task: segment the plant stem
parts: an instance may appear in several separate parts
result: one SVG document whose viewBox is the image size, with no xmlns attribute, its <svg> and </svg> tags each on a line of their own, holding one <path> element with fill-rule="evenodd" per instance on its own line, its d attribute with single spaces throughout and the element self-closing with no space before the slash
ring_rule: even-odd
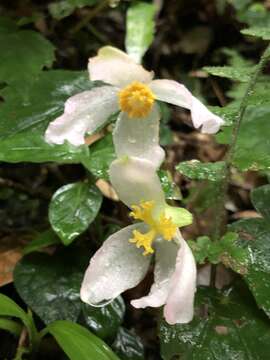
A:
<svg viewBox="0 0 270 360">
<path fill-rule="evenodd" d="M 225 224 L 225 208 L 224 206 L 229 185 L 230 177 L 230 172 L 236 147 L 241 125 L 248 105 L 249 99 L 253 93 L 254 89 L 259 77 L 270 58 L 270 43 L 263 53 L 249 81 L 244 95 L 240 104 L 239 111 L 235 122 L 233 127 L 232 132 L 231 142 L 227 153 L 225 159 L 225 165 L 223 170 L 224 174 L 223 178 L 220 184 L 219 198 L 217 200 L 217 205 L 215 221 L 215 227 L 213 237 L 213 241 L 218 241 L 224 230 L 223 222 Z M 212 276 L 212 286 L 214 281 Z M 214 270 L 213 276 L 215 272 Z"/>
</svg>

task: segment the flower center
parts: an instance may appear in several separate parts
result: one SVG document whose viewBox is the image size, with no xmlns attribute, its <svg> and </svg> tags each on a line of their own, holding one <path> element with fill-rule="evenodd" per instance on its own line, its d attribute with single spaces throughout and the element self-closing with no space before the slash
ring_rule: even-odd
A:
<svg viewBox="0 0 270 360">
<path fill-rule="evenodd" d="M 153 106 L 154 101 L 155 97 L 150 88 L 142 83 L 134 81 L 123 89 L 118 93 L 119 99 L 119 105 L 122 111 L 127 113 L 130 118 L 142 118 L 147 116 L 150 112 Z"/>
<path fill-rule="evenodd" d="M 155 201 L 147 201 L 145 202 L 141 202 L 139 206 L 137 205 L 133 205 L 132 208 L 133 211 L 129 214 L 135 219 L 142 220 L 148 225 L 150 229 L 147 233 L 143 234 L 139 231 L 135 230 L 133 232 L 133 237 L 129 240 L 131 243 L 135 243 L 137 247 L 144 247 L 145 251 L 144 250 L 143 256 L 154 252 L 154 249 L 152 248 L 152 244 L 156 236 L 161 235 L 165 240 L 169 241 L 173 238 L 175 234 L 177 229 L 177 225 L 172 222 L 171 218 L 165 216 L 165 213 L 161 213 L 158 219 L 154 218 L 153 213 L 153 209 L 155 205 Z"/>
</svg>

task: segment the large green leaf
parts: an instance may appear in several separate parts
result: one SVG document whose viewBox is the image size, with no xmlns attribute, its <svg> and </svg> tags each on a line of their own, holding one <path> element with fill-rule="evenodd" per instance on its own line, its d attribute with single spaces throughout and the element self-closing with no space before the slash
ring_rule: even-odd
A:
<svg viewBox="0 0 270 360">
<path fill-rule="evenodd" d="M 252 202 L 258 212 L 262 214 L 262 216 L 266 218 L 266 219 L 270 219 L 270 185 L 268 184 L 257 188 L 252 191 L 251 196 Z"/>
<path fill-rule="evenodd" d="M 0 27 L 0 46 L 1 50 L 0 57 L 0 81 L 10 84 L 14 83 L 19 87 L 18 91 L 23 91 L 37 74 L 41 71 L 44 66 L 50 67 L 54 59 L 54 46 L 40 34 L 36 32 L 28 30 L 18 30 L 15 25 L 11 28 L 10 23 L 6 22 L 5 27 L 2 21 L 2 27 Z M 5 29 L 8 25 L 8 31 Z"/>
<path fill-rule="evenodd" d="M 270 40 L 270 32 L 269 27 L 252 27 L 250 28 L 249 28 L 241 30 L 241 32 L 242 34 L 252 36 L 261 38 L 264 40 Z"/>
<path fill-rule="evenodd" d="M 83 314 L 84 322 L 88 327 L 92 331 L 99 337 L 103 339 L 113 339 L 117 332 L 123 320 L 124 315 L 125 311 L 125 304 L 121 296 L 120 296 L 104 307 L 94 307 L 83 303 Z"/>
<path fill-rule="evenodd" d="M 270 123 L 269 119 L 270 115 L 270 106 L 255 106 L 249 108 L 246 112 L 241 126 L 233 159 L 233 165 L 243 171 L 250 169 L 253 170 L 262 170 L 269 169 L 270 165 L 270 141 L 269 137 L 270 129 Z M 218 141 L 225 144 L 230 143 L 231 139 L 231 128 L 228 127 L 222 132 L 216 136 Z"/>
<path fill-rule="evenodd" d="M 93 88 L 93 84 L 88 79 L 86 72 L 56 70 L 52 71 L 42 72 L 28 88 L 23 95 L 16 87 L 10 86 L 3 89 L 1 95 L 6 99 L 0 106 L 0 160 L 8 162 L 20 162 L 24 161 L 33 162 L 40 162 L 55 161 L 61 163 L 78 163 L 88 156 L 88 150 L 87 146 L 75 147 L 68 143 L 61 145 L 55 145 L 47 144 L 44 139 L 44 133 L 50 121 L 54 119 L 62 113 L 64 108 L 64 104 L 68 97 L 85 90 Z"/>
<path fill-rule="evenodd" d="M 89 331 L 83 327 L 77 324 L 72 323 L 68 321 L 56 321 L 48 326 L 47 331 L 51 333 L 55 338 L 58 343 L 71 360 L 120 360 L 104 342 Z"/>
<path fill-rule="evenodd" d="M 52 199 L 49 208 L 49 220 L 54 230 L 61 239 L 64 244 L 67 245 L 71 243 L 75 238 L 88 228 L 90 224 L 95 218 L 100 208 L 102 200 L 102 195 L 95 185 L 87 183 L 79 182 L 78 183 L 70 184 L 64 186 L 57 190 Z"/>
<path fill-rule="evenodd" d="M 15 321 L 0 317 L 0 329 L 7 331 L 18 337 L 19 337 L 22 331 L 23 327 L 22 325 Z"/>
<path fill-rule="evenodd" d="M 143 56 L 151 44 L 153 40 L 153 36 L 155 27 L 154 19 L 155 11 L 155 5 L 144 2 L 137 2 L 130 6 L 127 13 L 127 31 L 126 35 L 125 44 L 127 52 L 136 62 L 140 63 Z"/>
<path fill-rule="evenodd" d="M 239 288 L 235 289 L 231 288 L 222 292 L 209 288 L 201 288 L 197 290 L 196 298 L 195 317 L 191 323 L 184 325 L 171 326 L 163 321 L 160 328 L 161 348 L 161 353 L 164 360 L 172 360 L 176 354 L 183 360 L 225 360 L 229 359 L 246 360 L 267 360 L 270 352 L 270 329 L 269 322 L 262 312 L 256 308 L 256 305 L 249 293 Z"/>
<path fill-rule="evenodd" d="M 81 303 L 79 293 L 84 271 L 89 260 L 89 256 L 82 251 L 69 248 L 51 256 L 41 253 L 33 253 L 25 256 L 17 265 L 14 272 L 14 283 L 17 290 L 24 302 L 47 324 L 53 321 L 62 319 L 76 321 L 81 310 Z"/>
</svg>

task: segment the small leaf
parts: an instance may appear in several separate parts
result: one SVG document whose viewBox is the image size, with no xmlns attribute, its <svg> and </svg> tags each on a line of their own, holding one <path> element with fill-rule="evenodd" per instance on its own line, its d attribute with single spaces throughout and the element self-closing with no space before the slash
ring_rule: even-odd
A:
<svg viewBox="0 0 270 360">
<path fill-rule="evenodd" d="M 212 75 L 229 79 L 241 82 L 248 82 L 250 79 L 252 68 L 248 67 L 249 68 L 239 67 L 239 68 L 228 66 L 213 66 L 209 67 L 204 67 L 203 70 Z"/>
<path fill-rule="evenodd" d="M 18 337 L 19 337 L 22 331 L 23 327 L 22 325 L 12 320 L 7 319 L 5 318 L 1 318 L 0 316 L 0 329 L 5 330 L 9 332 Z"/>
<path fill-rule="evenodd" d="M 193 160 L 189 161 L 186 161 L 181 163 L 176 166 L 176 170 L 177 170 L 184 175 L 192 179 L 201 180 L 217 181 L 221 181 L 224 177 L 224 172 L 225 162 L 221 161 L 213 163 L 202 163 L 198 160 Z"/>
<path fill-rule="evenodd" d="M 17 265 L 14 272 L 14 284 L 19 294 L 26 304 L 47 324 L 56 320 L 66 320 L 77 321 L 81 308 L 81 304 L 79 292 L 85 269 L 89 260 L 89 255 L 83 251 L 72 248 L 67 248 L 52 256 L 42 253 L 33 253 L 25 256 Z"/>
<path fill-rule="evenodd" d="M 115 336 L 123 320 L 124 315 L 125 311 L 125 304 L 121 296 L 120 296 L 107 305 L 102 307 L 94 307 L 83 303 L 83 313 L 84 321 L 88 328 L 92 331 L 99 337 L 103 339 L 113 339 Z"/>
<path fill-rule="evenodd" d="M 182 194 L 181 196 L 180 190 L 174 182 L 171 174 L 169 171 L 161 170 L 159 170 L 158 173 L 161 183 L 163 190 L 165 193 L 166 199 L 175 200 L 181 200 L 182 198 Z"/>
<path fill-rule="evenodd" d="M 132 332 L 126 329 L 121 327 L 119 330 L 115 340 L 112 346 L 113 349 L 116 353 L 121 359 L 122 360 L 143 360 L 145 359 L 144 354 L 144 349 L 143 344 L 140 338 Z"/>
<path fill-rule="evenodd" d="M 251 36 L 258 37 L 264 40 L 270 40 L 270 32 L 269 27 L 252 27 L 250 28 L 249 28 L 241 30 L 241 32 L 242 34 Z"/>
<path fill-rule="evenodd" d="M 196 295 L 195 315 L 193 320 L 190 324 L 170 326 L 164 320 L 161 324 L 160 330 L 161 348 L 161 355 L 164 360 L 171 360 L 177 357 L 183 360 L 215 360 L 220 360 L 235 359 L 239 360 L 256 359 L 267 359 L 270 348 L 270 333 L 269 322 L 262 312 L 258 310 L 251 295 L 247 290 L 240 285 L 235 288 L 230 288 L 224 291 L 219 291 L 208 287 L 198 289 Z"/>
<path fill-rule="evenodd" d="M 192 214 L 186 209 L 185 208 L 175 207 L 167 205 L 165 209 L 165 215 L 171 219 L 173 223 L 180 227 L 186 226 L 192 224 L 193 218 Z"/>
<path fill-rule="evenodd" d="M 64 244 L 68 245 L 78 236 L 87 229 L 98 213 L 102 202 L 102 195 L 95 185 L 91 185 L 87 183 L 77 182 L 79 183 L 69 184 L 64 186 L 57 190 L 52 199 L 49 208 L 49 220 L 53 229 L 61 239 Z"/>
<path fill-rule="evenodd" d="M 68 16 L 73 13 L 76 9 L 76 8 L 80 8 L 86 6 L 90 6 L 96 4 L 100 0 L 60 0 L 62 1 L 54 2 L 49 4 L 49 11 L 52 16 L 56 19 L 59 20 Z"/>
<path fill-rule="evenodd" d="M 144 2 L 137 2 L 129 7 L 127 14 L 127 30 L 125 44 L 128 53 L 136 62 L 140 63 L 143 56 L 151 44 L 153 40 L 154 31 L 155 27 L 154 19 L 155 11 L 155 5 Z"/>
<path fill-rule="evenodd" d="M 120 360 L 104 342 L 89 331 L 83 327 L 77 324 L 66 321 L 57 321 L 47 326 L 47 331 L 51 333 L 54 337 L 63 350 L 71 360 L 91 360 L 89 359 L 98 360 Z"/>
<path fill-rule="evenodd" d="M 60 242 L 60 240 L 52 230 L 48 230 L 38 235 L 37 237 L 24 247 L 23 252 L 24 255 L 28 254 L 32 252 L 38 251 L 43 248 L 52 245 L 61 243 Z"/>
</svg>

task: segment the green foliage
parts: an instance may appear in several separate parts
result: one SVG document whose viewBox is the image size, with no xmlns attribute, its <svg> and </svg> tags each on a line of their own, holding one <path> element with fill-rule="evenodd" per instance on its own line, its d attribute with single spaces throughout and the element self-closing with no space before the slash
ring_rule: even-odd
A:
<svg viewBox="0 0 270 360">
<path fill-rule="evenodd" d="M 191 161 L 182 162 L 176 166 L 176 170 L 183 174 L 191 179 L 199 180 L 220 181 L 223 179 L 224 175 L 224 168 L 225 164 L 223 161 L 212 163 L 201 163 L 200 161 L 196 160 L 189 160 Z"/>
<path fill-rule="evenodd" d="M 96 360 L 120 360 L 104 342 L 89 331 L 83 327 L 77 324 L 66 321 L 57 321 L 47 326 L 47 331 L 51 333 L 55 338 L 58 343 L 63 350 L 71 360 L 87 360 L 91 359 Z"/>
<path fill-rule="evenodd" d="M 48 246 L 58 244 L 60 243 L 60 240 L 52 230 L 51 229 L 39 234 L 28 244 L 24 247 L 23 251 L 24 255 L 26 255 L 32 252 L 38 251 Z"/>
<path fill-rule="evenodd" d="M 70 15 L 74 12 L 76 8 L 80 8 L 86 6 L 90 6 L 96 4 L 100 0 L 62 0 L 57 2 L 53 2 L 49 4 L 49 11 L 50 13 L 55 19 L 59 20 L 66 17 Z"/>
<path fill-rule="evenodd" d="M 253 27 L 249 28 L 241 30 L 241 32 L 242 34 L 252 36 L 261 38 L 264 40 L 270 40 L 270 32 L 269 28 L 263 27 Z"/>
<path fill-rule="evenodd" d="M 223 263 L 225 266 L 229 267 L 235 271 L 242 274 L 246 272 L 247 259 L 248 255 L 246 250 L 239 247 L 237 240 L 238 240 L 238 234 L 231 232 L 227 232 L 218 242 L 212 242 L 209 237 L 205 236 L 198 237 L 195 242 L 192 240 L 188 241 L 189 245 L 192 250 L 196 260 L 200 265 L 208 261 L 213 264 Z"/>
<path fill-rule="evenodd" d="M 155 11 L 155 5 L 144 2 L 136 2 L 130 6 L 127 13 L 127 30 L 126 34 L 125 45 L 127 52 L 136 62 L 140 63 L 143 56 L 151 44 L 153 40 L 153 36 L 155 27 L 154 19 Z"/>
<path fill-rule="evenodd" d="M 102 307 L 95 307 L 85 304 L 83 304 L 82 308 L 83 312 L 83 316 L 85 325 L 99 337 L 103 339 L 114 339 L 120 326 L 123 321 L 125 310 L 125 304 L 121 296 L 120 296 L 107 305 Z"/>
<path fill-rule="evenodd" d="M 169 171 L 161 170 L 159 170 L 158 173 L 161 183 L 163 191 L 165 192 L 166 199 L 173 200 L 181 200 L 182 198 L 182 196 L 180 190 L 174 182 L 171 174 Z"/>
<path fill-rule="evenodd" d="M 239 360 L 254 359 L 267 359 L 270 349 L 270 331 L 269 324 L 263 313 L 255 309 L 253 300 L 248 292 L 238 287 L 228 289 L 223 292 L 209 288 L 199 288 L 196 295 L 195 317 L 191 323 L 184 325 L 171 326 L 162 321 L 160 328 L 161 352 L 163 360 L 172 360 L 176 355 L 183 360 L 195 360 L 216 359 L 220 360 L 235 359 Z"/>
<path fill-rule="evenodd" d="M 241 82 L 248 82 L 250 79 L 251 73 L 251 69 L 249 68 L 240 67 L 224 66 L 213 66 L 209 67 L 204 67 L 203 70 L 210 74 L 215 76 L 222 77 Z"/>
<path fill-rule="evenodd" d="M 270 292 L 269 288 L 270 274 L 270 228 L 269 224 L 270 216 L 270 200 L 270 185 L 267 185 L 257 189 L 252 192 L 252 201 L 255 207 L 265 217 L 262 219 L 246 219 L 238 221 L 232 224 L 231 227 L 234 231 L 238 232 L 240 240 L 238 245 L 245 249 L 247 254 L 247 270 L 243 275 L 244 280 L 246 281 L 256 300 L 259 307 L 262 308 L 270 317 Z"/>
<path fill-rule="evenodd" d="M 94 184 L 79 182 L 77 183 L 65 185 L 56 191 L 52 198 L 49 208 L 49 220 L 52 227 L 65 245 L 69 245 L 72 241 L 84 231 L 85 231 L 95 218 L 99 211 L 102 201 L 102 196 L 100 192 Z"/>
<path fill-rule="evenodd" d="M 5 98 L 5 102 L 0 106 L 0 160 L 10 162 L 20 162 L 24 161 L 33 162 L 39 162 L 56 161 L 62 163 L 78 163 L 88 156 L 88 148 L 85 146 L 75 147 L 70 144 L 56 145 L 47 144 L 44 139 L 44 133 L 50 121 L 53 120 L 63 112 L 64 104 L 68 97 L 87 89 L 91 89 L 94 85 L 88 80 L 86 72 L 77 72 L 56 70 L 41 73 L 28 87 L 27 91 L 23 93 L 18 89 L 11 86 L 7 87 L 2 90 L 1 95 Z"/>
<path fill-rule="evenodd" d="M 113 344 L 112 343 L 112 347 L 115 352 L 120 358 L 122 360 L 143 360 L 145 359 L 144 354 L 144 349 L 143 344 L 140 338 L 132 332 L 122 327 L 120 327 L 115 340 Z"/>
<path fill-rule="evenodd" d="M 78 319 L 81 309 L 81 303 L 79 293 L 84 271 L 89 260 L 89 254 L 72 248 L 68 248 L 57 253 L 52 256 L 40 253 L 35 253 L 25 256 L 17 265 L 14 272 L 14 283 L 17 290 L 23 300 L 47 325 L 56 320 L 68 320 L 75 321 Z"/>
<path fill-rule="evenodd" d="M 10 84 L 16 85 L 17 91 L 23 93 L 27 87 L 45 66 L 50 67 L 54 60 L 54 46 L 40 34 L 36 32 L 28 30 L 21 30 L 19 29 L 7 19 L 6 20 L 0 19 L 0 46 L 1 50 L 0 59 L 0 81 Z"/>
<path fill-rule="evenodd" d="M 7 331 L 18 337 L 19 337 L 22 331 L 23 327 L 22 325 L 16 322 L 15 321 L 0 317 L 0 329 Z"/>
</svg>

